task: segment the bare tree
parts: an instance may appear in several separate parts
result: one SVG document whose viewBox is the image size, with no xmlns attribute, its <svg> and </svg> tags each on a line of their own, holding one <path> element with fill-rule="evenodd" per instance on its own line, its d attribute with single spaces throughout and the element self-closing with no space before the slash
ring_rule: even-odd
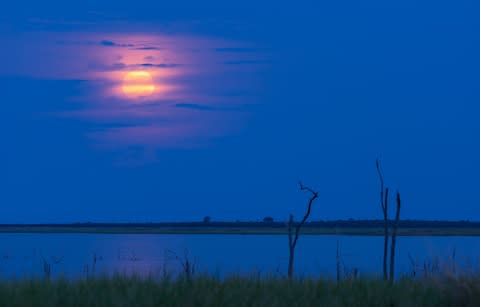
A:
<svg viewBox="0 0 480 307">
<path fill-rule="evenodd" d="M 384 280 L 388 280 L 387 269 L 388 245 L 389 236 L 388 229 L 388 199 L 389 189 L 385 188 L 384 179 L 379 159 L 376 159 L 376 166 L 380 181 L 380 201 L 383 213 L 384 221 L 384 242 L 383 265 L 383 276 Z"/>
<path fill-rule="evenodd" d="M 390 275 L 389 273 L 390 282 L 393 282 L 394 276 L 394 269 L 395 255 L 396 239 L 399 221 L 401 204 L 401 199 L 400 194 L 401 193 L 397 192 L 396 197 L 396 211 L 395 222 L 393 228 L 392 238 L 390 258 Z"/>
<path fill-rule="evenodd" d="M 290 280 L 293 276 L 294 257 L 296 245 L 299 237 L 300 231 L 302 227 L 308 218 L 311 212 L 311 208 L 314 201 L 318 196 L 318 192 L 317 192 L 310 188 L 305 186 L 299 181 L 300 190 L 309 192 L 311 195 L 307 206 L 307 210 L 303 218 L 300 223 L 294 225 L 294 219 L 291 213 L 289 217 L 288 227 L 289 249 L 288 277 Z"/>
<path fill-rule="evenodd" d="M 380 180 L 380 195 L 381 205 L 383 213 L 384 219 L 384 243 L 383 266 L 383 274 L 384 280 L 390 280 L 390 282 L 393 282 L 394 276 L 395 254 L 397 232 L 398 230 L 400 214 L 401 202 L 400 194 L 397 190 L 396 199 L 396 211 L 395 220 L 393 225 L 392 236 L 392 240 L 390 250 L 390 271 L 387 275 L 387 265 L 388 251 L 389 235 L 388 204 L 389 189 L 385 187 L 383 174 L 381 168 L 380 162 L 377 158 L 376 163 L 377 170 Z"/>
</svg>

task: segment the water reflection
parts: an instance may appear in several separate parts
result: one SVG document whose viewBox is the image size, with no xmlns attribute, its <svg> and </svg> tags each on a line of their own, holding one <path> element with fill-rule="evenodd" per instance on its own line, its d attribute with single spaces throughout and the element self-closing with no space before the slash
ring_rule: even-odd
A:
<svg viewBox="0 0 480 307">
<path fill-rule="evenodd" d="M 113 235 L 91 234 L 0 234 L 0 273 L 3 278 L 28 278 L 45 276 L 45 262 L 49 264 L 52 277 L 64 276 L 70 278 L 118 274 L 149 276 L 176 275 L 182 270 L 186 260 L 197 267 L 195 271 L 221 277 L 233 274 L 253 274 L 283 276 L 288 259 L 286 238 L 282 236 L 206 235 Z M 296 258 L 296 272 L 301 276 L 321 276 L 334 277 L 336 264 L 336 246 L 339 242 L 342 270 L 346 274 L 357 270 L 361 276 L 381 274 L 382 248 L 382 237 L 314 236 L 303 236 L 299 242 Z M 476 237 L 399 237 L 396 270 L 401 274 L 412 274 L 415 269 L 418 275 L 426 268 L 434 272 L 436 265 L 442 269 L 453 269 L 447 266 L 454 263 L 456 273 L 478 271 L 480 246 Z"/>
</svg>

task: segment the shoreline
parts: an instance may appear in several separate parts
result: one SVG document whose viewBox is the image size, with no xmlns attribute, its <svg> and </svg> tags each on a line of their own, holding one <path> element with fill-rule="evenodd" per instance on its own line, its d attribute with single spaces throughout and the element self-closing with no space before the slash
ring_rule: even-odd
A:
<svg viewBox="0 0 480 307">
<path fill-rule="evenodd" d="M 63 234 L 73 233 L 94 234 L 163 234 L 196 235 L 288 235 L 287 228 L 271 227 L 199 227 L 166 227 L 152 226 L 148 227 L 122 226 L 81 226 L 35 226 L 31 225 L 27 226 L 14 226 L 2 225 L 0 228 L 0 234 L 38 233 Z M 480 228 L 448 228 L 441 227 L 437 228 L 398 228 L 398 236 L 480 236 Z M 336 235 L 359 236 L 383 236 L 384 232 L 383 228 L 331 228 L 307 227 L 301 230 L 301 235 Z"/>
</svg>

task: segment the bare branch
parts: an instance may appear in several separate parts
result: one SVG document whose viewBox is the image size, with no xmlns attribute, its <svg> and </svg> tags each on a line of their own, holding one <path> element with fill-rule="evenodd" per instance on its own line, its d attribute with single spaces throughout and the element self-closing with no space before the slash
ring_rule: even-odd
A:
<svg viewBox="0 0 480 307">
<path fill-rule="evenodd" d="M 303 218 L 300 223 L 295 226 L 295 235 L 293 239 L 293 228 L 294 226 L 293 215 L 290 215 L 288 226 L 289 244 L 289 256 L 288 275 L 289 279 L 293 277 L 293 269 L 294 255 L 295 249 L 299 236 L 301 227 L 302 227 L 308 218 L 311 212 L 311 208 L 314 201 L 318 196 L 318 192 L 315 191 L 299 182 L 300 190 L 310 192 L 311 196 L 308 203 L 307 210 Z"/>
<path fill-rule="evenodd" d="M 308 218 L 311 212 L 311 208 L 314 200 L 319 197 L 318 196 L 318 192 L 317 192 L 310 188 L 305 186 L 300 182 L 299 181 L 300 189 L 301 190 L 305 190 L 311 193 L 312 195 L 309 201 L 306 213 L 300 223 L 297 225 L 295 233 L 295 237 L 293 243 L 294 247 L 296 244 L 299 236 L 300 230 L 301 228 Z"/>
<path fill-rule="evenodd" d="M 385 197 L 384 196 L 384 190 L 385 192 L 384 183 L 384 178 L 383 173 L 381 167 L 380 161 L 377 157 L 376 162 L 376 167 L 377 171 L 380 181 L 380 196 L 381 206 L 385 216 L 387 209 L 384 202 Z"/>
<path fill-rule="evenodd" d="M 318 198 L 318 193 L 312 189 L 308 187 L 303 185 L 302 182 L 299 182 L 300 190 L 306 190 L 315 195 L 317 195 Z"/>
</svg>

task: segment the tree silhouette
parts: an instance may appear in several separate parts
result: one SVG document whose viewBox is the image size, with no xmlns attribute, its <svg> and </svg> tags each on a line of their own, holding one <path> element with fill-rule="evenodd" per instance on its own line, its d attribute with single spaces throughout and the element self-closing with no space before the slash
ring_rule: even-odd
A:
<svg viewBox="0 0 480 307">
<path fill-rule="evenodd" d="M 394 278 L 394 273 L 395 253 L 397 232 L 399 224 L 401 202 L 400 194 L 397 190 L 396 199 L 396 212 L 395 221 L 393 226 L 391 247 L 390 252 L 390 271 L 388 275 L 387 270 L 388 247 L 389 241 L 389 230 L 388 209 L 388 205 L 389 189 L 385 188 L 384 179 L 379 159 L 376 159 L 376 165 L 377 171 L 380 181 L 380 201 L 383 213 L 384 223 L 384 242 L 383 265 L 383 276 L 384 280 L 389 279 L 392 283 Z"/>
<path fill-rule="evenodd" d="M 289 280 L 293 277 L 294 263 L 294 258 L 296 245 L 299 237 L 300 231 L 302 227 L 308 218 L 311 212 L 311 208 L 314 201 L 318 197 L 318 193 L 310 188 L 305 186 L 299 181 L 300 190 L 310 192 L 311 196 L 308 202 L 307 210 L 301 222 L 294 226 L 294 219 L 291 213 L 289 217 L 288 227 L 289 249 L 288 275 Z"/>
<path fill-rule="evenodd" d="M 388 280 L 387 269 L 388 244 L 389 237 L 388 230 L 388 199 L 389 189 L 385 187 L 384 183 L 384 179 L 379 159 L 376 159 L 376 166 L 380 181 L 380 201 L 383 213 L 384 223 L 384 242 L 383 265 L 383 276 L 384 280 Z"/>
</svg>

